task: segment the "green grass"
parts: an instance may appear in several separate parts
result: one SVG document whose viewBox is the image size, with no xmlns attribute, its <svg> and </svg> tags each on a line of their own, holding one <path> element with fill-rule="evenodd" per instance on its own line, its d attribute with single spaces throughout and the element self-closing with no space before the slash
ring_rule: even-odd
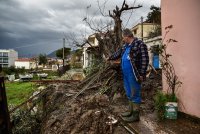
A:
<svg viewBox="0 0 200 134">
<path fill-rule="evenodd" d="M 15 105 L 15 106 L 20 104 L 29 98 L 36 89 L 37 89 L 35 84 L 30 82 L 14 82 L 10 83 L 6 82 L 5 85 L 6 89 L 6 93 L 7 97 L 8 105 L 13 104 L 11 105 Z"/>
</svg>

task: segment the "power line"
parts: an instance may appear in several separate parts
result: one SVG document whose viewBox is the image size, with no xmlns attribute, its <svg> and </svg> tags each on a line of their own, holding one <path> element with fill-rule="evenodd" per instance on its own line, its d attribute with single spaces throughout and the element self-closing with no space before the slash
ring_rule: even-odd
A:
<svg viewBox="0 0 200 134">
<path fill-rule="evenodd" d="M 97 9 L 94 14 L 94 16 L 89 20 L 92 20 L 96 14 L 99 10 L 100 9 Z M 110 0 L 106 0 L 101 6 L 103 6 L 104 4 L 104 8 L 105 10 L 105 4 Z"/>
<path fill-rule="evenodd" d="M 133 23 L 134 25 L 138 23 L 141 19 L 140 17 L 139 19 L 138 19 Z"/>
<path fill-rule="evenodd" d="M 42 44 L 42 43 L 49 43 L 53 41 L 57 41 L 62 39 L 55 39 L 57 40 L 45 41 L 41 42 L 38 44 L 34 44 L 34 43 L 27 45 L 17 47 L 13 48 L 16 49 L 28 47 L 38 46 Z M 46 45 L 47 44 L 45 44 L 45 45 Z"/>
<path fill-rule="evenodd" d="M 133 9 L 132 8 L 131 13 L 129 17 L 125 26 L 126 28 L 127 26 L 129 21 L 133 13 Z M 137 0 L 134 0 L 133 7 L 135 5 L 136 1 Z"/>
</svg>

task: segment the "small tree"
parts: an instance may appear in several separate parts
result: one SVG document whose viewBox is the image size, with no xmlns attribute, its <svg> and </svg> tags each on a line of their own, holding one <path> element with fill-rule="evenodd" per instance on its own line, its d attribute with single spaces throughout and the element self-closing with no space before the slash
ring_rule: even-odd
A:
<svg viewBox="0 0 200 134">
<path fill-rule="evenodd" d="M 47 61 L 47 57 L 46 54 L 40 54 L 39 57 L 39 65 L 43 65 L 43 68 L 45 66 L 48 60 Z"/>
<path fill-rule="evenodd" d="M 172 61 L 171 63 L 170 58 L 172 55 L 166 52 L 167 48 L 167 47 L 171 42 L 176 43 L 177 41 L 173 39 L 168 39 L 166 44 L 163 44 L 163 41 L 160 47 L 161 64 L 163 73 L 165 76 L 168 87 L 167 93 L 169 94 L 171 93 L 173 97 L 175 97 L 175 93 L 181 85 L 183 83 L 180 81 L 179 80 L 174 67 Z M 167 27 L 164 29 L 169 30 L 166 33 L 166 35 L 173 26 L 171 25 Z"/>
<path fill-rule="evenodd" d="M 160 46 L 153 49 L 154 52 L 159 54 L 160 55 L 160 59 L 162 70 L 162 75 L 163 73 L 165 80 L 166 78 L 166 83 L 168 86 L 167 92 L 166 94 L 160 91 L 159 90 L 155 97 L 155 106 L 158 113 L 158 115 L 160 119 L 164 119 L 165 106 L 166 102 L 177 102 L 177 98 L 176 93 L 179 87 L 181 86 L 182 82 L 180 81 L 179 80 L 177 75 L 173 64 L 170 60 L 171 54 L 167 53 L 167 48 L 170 43 L 176 43 L 177 41 L 173 39 L 168 39 L 164 45 L 164 43 L 166 35 L 168 34 L 170 30 L 173 26 L 171 25 L 165 28 L 167 30 L 163 40 Z"/>
<path fill-rule="evenodd" d="M 39 61 L 38 57 L 33 57 L 32 59 L 34 62 L 36 66 L 36 70 L 38 70 L 38 64 L 39 62 L 38 59 Z"/>
<path fill-rule="evenodd" d="M 56 55 L 57 57 L 62 59 L 63 57 L 63 48 L 60 49 L 59 48 L 56 52 Z M 69 55 L 70 55 L 71 48 L 64 48 L 64 57 L 65 55 L 64 59 L 65 58 Z"/>
<path fill-rule="evenodd" d="M 146 22 L 150 23 L 154 23 L 160 25 L 161 25 L 161 8 L 159 7 L 155 7 L 157 6 L 152 5 L 150 8 L 151 11 L 148 13 L 147 17 Z"/>
<path fill-rule="evenodd" d="M 149 33 L 148 37 L 151 38 L 158 36 L 162 35 L 161 34 L 161 8 L 159 7 L 155 7 L 157 6 L 152 5 L 150 8 L 151 11 L 148 13 L 147 17 L 146 22 L 151 23 L 153 23 L 155 26 L 152 32 Z"/>
<path fill-rule="evenodd" d="M 82 49 L 79 49 L 75 50 L 73 54 L 71 56 L 71 65 L 76 68 L 81 68 L 82 67 L 82 63 L 80 62 L 81 60 L 82 55 L 83 51 Z"/>
</svg>

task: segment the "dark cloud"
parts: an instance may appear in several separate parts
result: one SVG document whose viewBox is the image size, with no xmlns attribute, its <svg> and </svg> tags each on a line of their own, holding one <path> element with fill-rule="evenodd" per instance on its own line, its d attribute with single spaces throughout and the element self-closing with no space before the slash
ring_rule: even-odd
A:
<svg viewBox="0 0 200 134">
<path fill-rule="evenodd" d="M 110 18 L 103 18 L 99 10 L 97 2 L 98 1 L 90 0 L 41 0 L 0 0 L 0 49 L 6 49 L 13 48 L 17 50 L 20 55 L 35 55 L 41 53 L 48 53 L 62 47 L 62 39 L 65 35 L 69 35 L 72 33 L 77 36 L 78 39 L 82 38 L 83 35 L 92 33 L 91 29 L 87 26 L 83 20 L 86 16 L 96 24 L 102 25 L 110 20 Z M 149 10 L 149 6 L 153 4 L 159 6 L 159 0 L 150 0 L 147 2 L 143 2 L 146 0 L 138 0 L 135 4 L 143 4 L 142 8 L 135 11 L 129 11 L 124 14 L 122 18 L 123 20 L 123 25 L 127 27 L 131 27 L 134 23 L 138 23 L 139 18 L 142 16 L 146 16 Z M 124 1 L 108 0 L 99 0 L 100 1 L 99 5 L 106 15 L 107 11 L 115 8 L 115 5 L 120 5 Z M 128 2 L 133 4 L 133 0 L 128 0 Z M 66 43 L 70 48 L 70 41 Z M 106 5 L 104 6 L 104 1 L 106 1 Z M 131 18 L 127 22 L 128 18 Z M 99 23 L 101 19 L 102 23 Z"/>
</svg>

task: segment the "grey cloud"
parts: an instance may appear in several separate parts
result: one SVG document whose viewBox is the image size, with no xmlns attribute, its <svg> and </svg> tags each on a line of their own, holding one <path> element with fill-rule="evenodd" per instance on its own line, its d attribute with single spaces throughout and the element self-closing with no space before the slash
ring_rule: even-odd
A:
<svg viewBox="0 0 200 134">
<path fill-rule="evenodd" d="M 93 0 L 31 0 L 27 1 L 17 0 L 0 0 L 0 49 L 16 48 L 19 52 L 20 55 L 33 55 L 41 53 L 48 53 L 62 47 L 62 39 L 65 35 L 69 35 L 72 33 L 77 36 L 77 39 L 81 39 L 83 35 L 92 33 L 92 30 L 87 26 L 83 20 L 86 16 L 94 21 L 93 22 L 97 25 L 101 19 L 105 25 L 111 18 L 104 18 L 100 13 L 97 5 L 97 1 Z M 149 2 L 145 2 L 145 0 L 138 0 L 135 4 L 143 4 L 143 8 L 134 11 L 126 27 L 131 27 L 136 20 L 143 16 L 147 15 L 150 6 L 154 3 L 159 3 L 159 0 L 152 0 Z M 108 0 L 105 7 L 105 13 L 114 8 L 116 4 L 120 6 L 123 1 Z M 122 16 L 124 25 L 127 23 L 127 19 L 131 14 L 130 10 Z M 103 9 L 104 0 L 99 0 L 102 8 Z M 134 2 L 131 0 L 126 0 L 130 3 Z M 67 45 L 70 46 L 69 42 Z"/>
</svg>

